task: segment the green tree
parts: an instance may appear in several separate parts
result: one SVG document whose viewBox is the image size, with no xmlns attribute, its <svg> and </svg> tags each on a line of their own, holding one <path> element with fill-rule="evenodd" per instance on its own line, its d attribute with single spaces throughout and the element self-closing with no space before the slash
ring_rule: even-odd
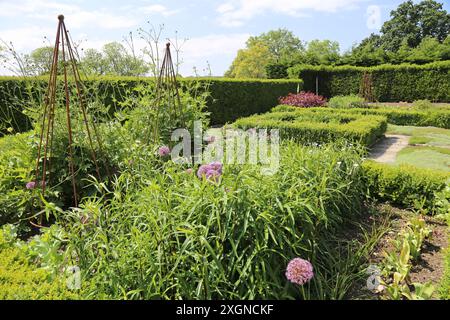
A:
<svg viewBox="0 0 450 320">
<path fill-rule="evenodd" d="M 335 41 L 325 40 L 313 40 L 308 43 L 307 49 L 304 55 L 304 63 L 315 65 L 330 65 L 334 64 L 339 61 L 340 57 L 340 52 L 339 43 Z"/>
<path fill-rule="evenodd" d="M 117 42 L 110 42 L 112 43 L 105 44 L 102 49 L 103 53 L 103 57 L 102 61 L 104 68 L 105 74 L 109 74 L 123 76 L 133 76 L 142 75 L 149 71 L 148 65 L 145 62 L 145 61 L 134 56 L 129 54 L 123 45 Z"/>
<path fill-rule="evenodd" d="M 432 62 L 435 61 L 444 60 L 446 51 L 445 45 L 440 43 L 436 38 L 426 37 L 421 42 L 418 47 L 413 49 L 410 54 L 407 58 L 408 61 L 419 64 Z"/>
<path fill-rule="evenodd" d="M 427 37 L 431 37 L 436 39 L 440 42 L 444 41 L 450 32 L 450 15 L 443 8 L 443 4 L 437 2 L 432 0 L 426 0 L 416 4 L 413 1 L 409 0 L 399 5 L 398 9 L 391 11 L 391 19 L 383 24 L 381 29 L 383 45 L 385 49 L 392 52 L 396 52 L 401 47 L 402 41 L 406 40 L 408 45 L 413 48 L 419 46 L 423 39 Z"/>
<path fill-rule="evenodd" d="M 106 70 L 103 59 L 104 59 L 102 53 L 97 50 L 93 49 L 86 49 L 85 51 L 84 49 L 84 54 L 83 58 L 81 62 L 82 70 L 86 73 L 92 75 L 103 75 L 107 73 Z"/>
<path fill-rule="evenodd" d="M 267 46 L 259 42 L 255 42 L 248 48 L 239 50 L 237 56 L 233 62 L 229 70 L 225 74 L 226 77 L 239 78 L 266 78 L 266 71 L 265 67 L 269 62 L 273 60 L 272 54 Z"/>
<path fill-rule="evenodd" d="M 305 51 L 304 50 L 303 42 L 290 31 L 286 29 L 279 29 L 277 30 L 272 30 L 266 33 L 262 33 L 262 34 L 258 36 L 250 37 L 246 43 L 248 48 L 252 47 L 255 43 L 260 43 L 267 47 L 270 53 L 273 63 L 285 63 L 291 61 L 297 57 L 299 52 Z"/>
<path fill-rule="evenodd" d="M 51 70 L 53 54 L 53 47 L 41 47 L 33 50 L 27 58 L 27 63 L 29 64 L 30 70 L 32 70 L 33 74 L 38 75 L 42 75 L 49 74 Z M 61 59 L 61 54 L 60 57 Z"/>
<path fill-rule="evenodd" d="M 382 64 L 388 62 L 389 58 L 382 45 L 382 40 L 380 35 L 371 34 L 368 38 L 364 39 L 360 44 L 355 46 L 341 58 L 340 64 L 347 64 L 359 66 L 372 66 Z"/>
</svg>

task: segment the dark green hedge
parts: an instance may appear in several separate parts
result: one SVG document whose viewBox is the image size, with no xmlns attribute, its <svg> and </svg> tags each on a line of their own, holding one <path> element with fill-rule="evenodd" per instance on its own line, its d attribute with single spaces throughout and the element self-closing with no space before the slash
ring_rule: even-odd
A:
<svg viewBox="0 0 450 320">
<path fill-rule="evenodd" d="M 193 81 L 206 82 L 210 84 L 211 97 L 208 102 L 207 109 L 211 115 L 211 124 L 222 124 L 235 121 L 236 119 L 258 113 L 265 113 L 278 104 L 278 98 L 301 89 L 302 80 L 259 80 L 255 79 L 241 80 L 221 78 L 184 78 L 179 80 L 181 87 Z M 30 78 L 0 77 L 0 132 L 10 125 L 16 131 L 24 131 L 30 128 L 29 120 L 22 112 L 29 102 L 32 95 L 36 99 L 40 99 L 47 85 L 47 78 Z M 85 83 L 91 95 L 99 96 L 105 106 L 110 106 L 112 110 L 120 109 L 120 104 L 126 95 L 132 94 L 134 88 L 139 84 L 154 86 L 154 78 L 108 77 L 88 79 Z"/>
<path fill-rule="evenodd" d="M 307 110 L 311 111 L 318 110 L 329 110 L 336 113 L 347 114 L 372 115 L 385 116 L 390 124 L 409 126 L 431 126 L 450 129 L 450 110 L 437 109 L 437 110 L 418 111 L 414 110 L 404 110 L 391 107 L 381 107 L 359 108 L 340 109 L 326 108 L 314 108 L 304 109 L 296 107 L 284 105 L 282 105 L 272 108 L 272 112 L 297 112 L 303 110 Z"/>
<path fill-rule="evenodd" d="M 351 115 L 335 113 L 333 110 L 316 108 L 315 110 L 305 109 L 299 112 L 289 112 L 269 113 L 262 115 L 257 115 L 237 120 L 234 125 L 245 130 L 252 128 L 279 129 L 281 139 L 293 139 L 298 142 L 306 144 L 315 143 L 321 144 L 331 142 L 341 138 L 368 146 L 372 145 L 377 139 L 383 135 L 387 127 L 386 117 L 376 116 Z"/>
<path fill-rule="evenodd" d="M 421 65 L 412 65 L 408 64 L 396 65 L 385 65 L 367 68 L 365 67 L 343 66 L 336 67 L 324 66 L 319 66 L 297 65 L 288 69 L 289 76 L 293 78 L 300 77 L 304 82 L 304 90 L 314 92 L 316 91 L 316 76 L 319 80 L 319 94 L 329 98 L 335 96 L 340 95 L 359 94 L 361 85 L 363 74 L 367 73 L 371 75 L 373 96 L 375 101 L 389 102 L 410 101 L 425 99 L 437 102 L 450 102 L 450 61 L 444 61 Z"/>
<path fill-rule="evenodd" d="M 434 194 L 441 191 L 447 186 L 450 181 L 450 173 L 420 168 L 408 165 L 402 165 L 398 166 L 379 163 L 370 160 L 363 163 L 363 166 L 368 193 L 371 197 L 384 201 L 388 201 L 393 204 L 411 208 L 420 208 L 423 206 L 427 209 L 434 211 L 436 198 Z"/>
</svg>

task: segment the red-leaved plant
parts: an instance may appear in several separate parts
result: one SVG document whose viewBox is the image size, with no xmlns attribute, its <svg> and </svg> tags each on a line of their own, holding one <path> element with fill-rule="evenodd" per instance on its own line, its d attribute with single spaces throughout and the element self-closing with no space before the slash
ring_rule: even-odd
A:
<svg viewBox="0 0 450 320">
<path fill-rule="evenodd" d="M 279 97 L 279 103 L 284 105 L 288 105 L 300 107 L 317 107 L 326 105 L 326 100 L 323 96 L 317 95 L 311 92 L 301 92 L 296 94 L 291 93 L 284 97 Z"/>
</svg>

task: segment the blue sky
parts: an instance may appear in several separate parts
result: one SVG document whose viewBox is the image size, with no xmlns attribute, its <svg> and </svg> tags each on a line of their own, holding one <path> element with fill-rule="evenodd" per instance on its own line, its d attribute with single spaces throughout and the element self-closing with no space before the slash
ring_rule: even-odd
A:
<svg viewBox="0 0 450 320">
<path fill-rule="evenodd" d="M 200 72 L 209 64 L 213 75 L 222 75 L 230 65 L 238 49 L 243 48 L 247 37 L 278 28 L 286 28 L 294 32 L 301 40 L 325 39 L 336 40 L 341 44 L 341 52 L 349 49 L 352 44 L 361 40 L 372 32 L 376 32 L 382 22 L 388 19 L 390 11 L 399 5 L 403 0 L 211 0 L 192 0 L 188 1 L 174 0 L 131 0 L 127 1 L 61 0 L 0 0 L 0 39 L 12 41 L 19 51 L 26 52 L 45 44 L 44 37 L 54 38 L 57 21 L 56 16 L 62 12 L 66 17 L 66 24 L 74 39 L 82 42 L 81 47 L 86 48 L 93 47 L 99 49 L 106 43 L 112 41 L 120 41 L 131 31 L 135 31 L 140 27 L 148 29 L 147 20 L 154 25 L 165 24 L 163 38 L 173 37 L 176 30 L 180 39 L 189 38 L 182 48 L 183 65 L 180 70 L 183 75 L 191 75 L 195 66 Z M 450 12 L 450 0 L 441 0 L 446 10 Z M 143 48 L 143 42 L 137 39 L 136 44 L 137 48 Z"/>
</svg>

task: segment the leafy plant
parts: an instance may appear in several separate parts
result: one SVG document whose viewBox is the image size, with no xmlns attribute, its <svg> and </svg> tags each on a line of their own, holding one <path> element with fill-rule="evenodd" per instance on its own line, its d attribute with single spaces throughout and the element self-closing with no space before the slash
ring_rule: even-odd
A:
<svg viewBox="0 0 450 320">
<path fill-rule="evenodd" d="M 343 109 L 350 108 L 365 108 L 369 107 L 365 100 L 361 97 L 357 95 L 350 95 L 346 96 L 336 96 L 330 99 L 327 105 L 328 107 L 333 108 Z"/>
<path fill-rule="evenodd" d="M 326 103 L 326 99 L 323 97 L 315 94 L 311 92 L 306 92 L 302 91 L 302 92 L 295 94 L 291 93 L 284 97 L 279 98 L 279 103 L 285 105 L 289 105 L 299 107 L 305 107 L 303 108 L 313 107 L 324 106 Z"/>
</svg>

